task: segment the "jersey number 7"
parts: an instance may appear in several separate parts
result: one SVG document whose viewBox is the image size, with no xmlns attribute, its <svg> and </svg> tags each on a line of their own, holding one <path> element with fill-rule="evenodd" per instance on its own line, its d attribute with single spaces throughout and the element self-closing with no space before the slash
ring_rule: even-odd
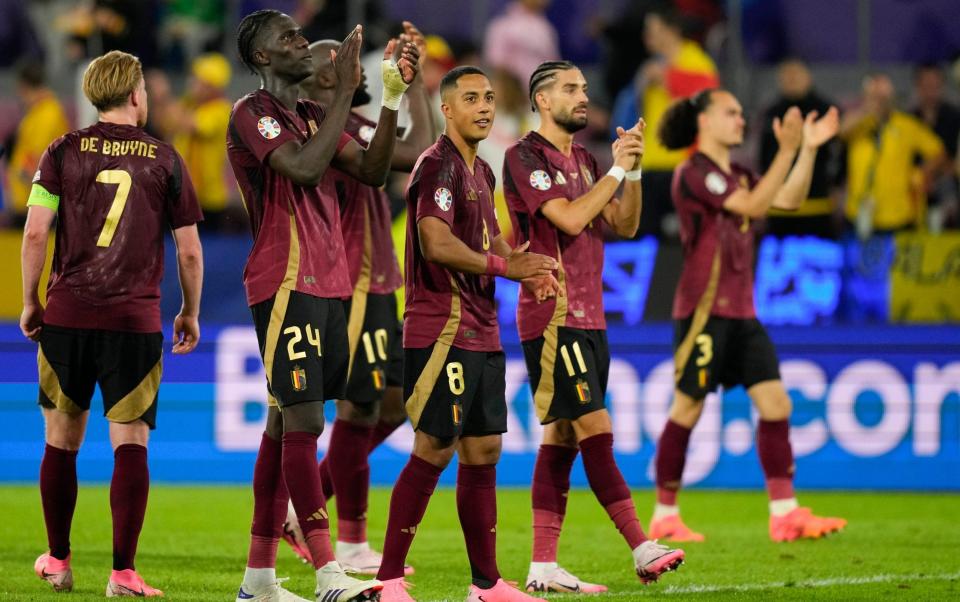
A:
<svg viewBox="0 0 960 602">
<path fill-rule="evenodd" d="M 98 173 L 96 179 L 97 183 L 118 185 L 115 194 L 105 220 L 103 228 L 97 241 L 97 247 L 109 247 L 115 234 L 117 226 L 125 208 L 132 183 L 132 178 L 126 170 L 103 170 Z"/>
</svg>

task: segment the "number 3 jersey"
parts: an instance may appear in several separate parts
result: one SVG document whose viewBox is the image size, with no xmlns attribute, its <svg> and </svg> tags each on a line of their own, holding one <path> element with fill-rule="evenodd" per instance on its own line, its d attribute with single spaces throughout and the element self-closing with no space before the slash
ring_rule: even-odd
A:
<svg viewBox="0 0 960 602">
<path fill-rule="evenodd" d="M 473 174 L 468 168 L 458 149 L 445 134 L 439 140 L 421 155 L 411 175 L 405 194 L 408 212 L 405 265 L 405 283 L 406 301 L 403 344 L 404 348 L 425 348 L 437 342 L 471 351 L 498 352 L 501 348 L 494 298 L 495 285 L 493 276 L 456 272 L 426 260 L 421 251 L 418 222 L 427 217 L 438 218 L 447 224 L 454 235 L 475 252 L 490 254 L 492 241 L 499 235 L 493 196 L 495 177 L 489 164 L 476 157 Z"/>
<path fill-rule="evenodd" d="M 52 143 L 42 155 L 28 204 L 47 207 L 57 212 L 56 240 L 43 323 L 65 327 L 133 332 L 157 332 L 161 330 L 159 299 L 164 263 L 163 230 L 193 225 L 203 218 L 191 181 L 182 160 L 171 145 L 155 139 L 136 126 L 102 122 L 67 134 Z"/>
</svg>

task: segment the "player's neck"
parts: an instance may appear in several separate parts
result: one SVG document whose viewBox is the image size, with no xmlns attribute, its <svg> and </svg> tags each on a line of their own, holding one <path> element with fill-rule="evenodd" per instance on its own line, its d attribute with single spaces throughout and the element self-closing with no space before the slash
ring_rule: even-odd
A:
<svg viewBox="0 0 960 602">
<path fill-rule="evenodd" d="M 295 110 L 300 93 L 300 88 L 298 84 L 292 84 L 276 77 L 272 77 L 268 74 L 261 74 L 261 88 L 276 97 L 288 109 Z"/>
<path fill-rule="evenodd" d="M 536 130 L 538 134 L 548 141 L 564 155 L 569 157 L 571 152 L 574 136 L 570 133 L 553 122 L 542 118 L 540 127 Z"/>
<path fill-rule="evenodd" d="M 709 158 L 727 173 L 731 172 L 730 149 L 728 146 L 723 145 L 711 140 L 700 140 L 697 151 L 698 150 Z"/>
<path fill-rule="evenodd" d="M 99 113 L 99 122 L 121 125 L 139 126 L 136 109 L 128 105 L 129 106 L 122 107 Z"/>
<path fill-rule="evenodd" d="M 474 168 L 477 152 L 479 142 L 472 143 L 467 141 L 454 130 L 445 130 L 444 134 L 453 142 L 467 166 L 472 175 L 474 172 Z"/>
</svg>

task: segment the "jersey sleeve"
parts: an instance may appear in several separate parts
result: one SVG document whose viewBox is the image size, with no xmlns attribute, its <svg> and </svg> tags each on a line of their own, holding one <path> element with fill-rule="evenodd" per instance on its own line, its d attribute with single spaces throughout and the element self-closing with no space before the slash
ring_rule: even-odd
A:
<svg viewBox="0 0 960 602">
<path fill-rule="evenodd" d="M 512 182 L 517 194 L 522 199 L 523 204 L 530 213 L 536 213 L 545 202 L 558 198 L 565 198 L 563 192 L 554 187 L 554 183 L 550 174 L 550 167 L 543 156 L 524 144 L 519 144 L 507 150 L 504 164 L 505 178 L 509 177 Z"/>
<path fill-rule="evenodd" d="M 454 223 L 456 200 L 462 193 L 456 173 L 449 165 L 444 165 L 442 161 L 433 157 L 425 158 L 421 164 L 421 170 L 417 194 L 417 213 L 416 218 L 418 222 L 425 217 L 436 217 L 444 221 L 452 228 Z"/>
<path fill-rule="evenodd" d="M 943 154 L 946 151 L 944 145 L 936 133 L 924 124 L 918 121 L 916 125 L 914 139 L 917 151 L 924 159 L 929 161 Z"/>
<path fill-rule="evenodd" d="M 720 171 L 702 169 L 694 163 L 688 162 L 679 169 L 683 170 L 679 175 L 682 195 L 681 202 L 694 202 L 715 210 L 721 210 L 725 201 L 736 189 Z"/>
<path fill-rule="evenodd" d="M 165 212 L 168 222 L 173 230 L 195 224 L 203 220 L 203 216 L 192 181 L 180 155 L 173 150 L 173 160 L 170 174 L 168 176 Z"/>
<path fill-rule="evenodd" d="M 27 206 L 42 206 L 57 212 L 59 205 L 62 185 L 61 178 L 62 155 L 65 150 L 62 138 L 48 146 L 41 156 L 37 170 L 34 175 L 32 188 L 27 201 Z"/>
<path fill-rule="evenodd" d="M 248 101 L 243 103 L 234 112 L 234 128 L 241 141 L 261 164 L 265 164 L 270 153 L 277 148 L 293 140 L 297 140 L 296 133 L 281 124 L 279 108 L 268 104 L 255 103 Z"/>
</svg>

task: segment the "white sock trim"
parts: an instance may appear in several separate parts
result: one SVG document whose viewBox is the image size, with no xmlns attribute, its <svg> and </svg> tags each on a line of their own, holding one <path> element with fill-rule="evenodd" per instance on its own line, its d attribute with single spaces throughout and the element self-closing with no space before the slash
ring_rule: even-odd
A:
<svg viewBox="0 0 960 602">
<path fill-rule="evenodd" d="M 258 568 L 246 567 L 242 585 L 245 592 L 253 594 L 266 587 L 276 582 L 276 568 Z"/>
<path fill-rule="evenodd" d="M 783 516 L 790 513 L 790 512 L 799 507 L 797 499 L 793 498 L 774 500 L 769 501 L 769 508 L 771 516 Z"/>
<path fill-rule="evenodd" d="M 554 561 L 555 562 L 530 562 L 529 576 L 542 578 L 558 568 L 558 563 Z"/>
<path fill-rule="evenodd" d="M 655 506 L 653 516 L 653 520 L 658 520 L 670 516 L 679 515 L 680 510 L 678 505 L 671 505 L 656 503 Z"/>
<path fill-rule="evenodd" d="M 336 541 L 336 554 L 345 556 L 346 555 L 351 555 L 369 550 L 370 549 L 369 542 L 366 541 L 359 543 Z"/>
</svg>

